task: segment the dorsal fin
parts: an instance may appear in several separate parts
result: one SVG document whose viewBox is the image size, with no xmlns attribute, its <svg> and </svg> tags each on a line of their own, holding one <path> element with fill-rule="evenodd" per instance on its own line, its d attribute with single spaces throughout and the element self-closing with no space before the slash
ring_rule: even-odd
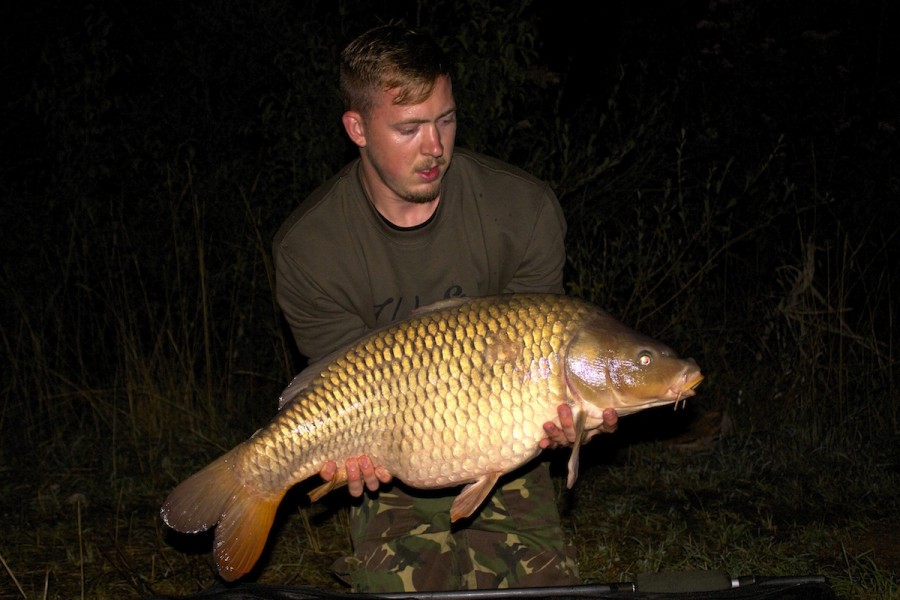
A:
<svg viewBox="0 0 900 600">
<path fill-rule="evenodd" d="M 349 349 L 350 345 L 347 345 L 310 364 L 296 375 L 282 392 L 279 397 L 279 402 L 278 409 L 280 410 L 289 402 L 298 396 L 311 382 L 319 374 L 340 355 L 344 353 Z"/>
<path fill-rule="evenodd" d="M 472 298 L 463 296 L 461 297 L 457 297 L 439 300 L 429 304 L 421 306 L 411 311 L 411 316 L 419 316 L 431 312 L 459 306 L 472 300 Z"/>
<path fill-rule="evenodd" d="M 367 332 L 356 340 L 336 350 L 322 358 L 310 364 L 296 375 L 282 392 L 279 397 L 279 410 L 296 397 L 329 365 L 340 356 L 344 354 L 352 347 L 358 344 L 360 340 L 375 334 L 396 324 L 391 323 Z M 409 318 L 432 312 L 462 305 L 472 299 L 468 297 L 457 297 L 437 301 L 417 308 L 412 311 Z"/>
</svg>

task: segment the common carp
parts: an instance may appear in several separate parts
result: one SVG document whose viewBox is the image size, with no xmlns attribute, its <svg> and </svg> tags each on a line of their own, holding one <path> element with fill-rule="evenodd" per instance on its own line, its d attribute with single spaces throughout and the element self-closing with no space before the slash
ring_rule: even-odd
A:
<svg viewBox="0 0 900 600">
<path fill-rule="evenodd" d="M 629 328 L 592 304 L 572 296 L 547 294 L 508 294 L 499 296 L 443 301 L 419 310 L 408 318 L 373 332 L 301 372 L 282 394 L 282 408 L 266 426 L 175 488 L 161 507 L 162 518 L 171 529 L 192 534 L 216 526 L 214 548 L 219 574 L 229 582 L 249 572 L 262 552 L 278 506 L 288 488 L 320 472 L 326 461 L 333 460 L 341 467 L 333 480 L 309 492 L 313 502 L 347 481 L 342 468 L 347 458 L 366 454 L 404 483 L 417 488 L 462 487 L 451 508 L 452 522 L 471 516 L 488 497 L 500 477 L 539 455 L 546 421 L 559 423 L 557 409 L 562 402 L 571 405 L 578 435 L 568 463 L 568 487 L 575 483 L 580 440 L 603 422 L 603 409 L 613 407 L 620 416 L 689 398 L 703 378 L 694 359 L 680 359 L 671 349 Z"/>
</svg>

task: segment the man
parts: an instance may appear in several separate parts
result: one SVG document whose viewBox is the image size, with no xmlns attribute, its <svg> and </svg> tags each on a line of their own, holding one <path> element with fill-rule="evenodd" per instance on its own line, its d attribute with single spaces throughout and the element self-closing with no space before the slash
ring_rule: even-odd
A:
<svg viewBox="0 0 900 600">
<path fill-rule="evenodd" d="M 491 295 L 506 292 L 563 292 L 565 218 L 550 187 L 520 170 L 496 160 L 454 148 L 457 116 L 448 61 L 431 39 L 396 25 L 375 27 L 349 44 L 341 54 L 341 89 L 346 111 L 341 118 L 346 132 L 361 155 L 306 199 L 285 222 L 275 237 L 276 295 L 301 351 L 312 361 L 327 355 L 369 331 L 406 316 L 417 307 L 450 297 Z M 424 492 L 391 482 L 391 474 L 364 455 L 340 467 L 330 462 L 320 474 L 327 480 L 345 468 L 351 495 L 363 497 L 350 511 L 354 555 L 339 562 L 338 573 L 359 592 L 384 592 L 568 585 L 578 584 L 577 567 L 562 531 L 547 462 L 536 461 L 504 479 L 482 510 L 461 526 L 449 523 L 449 507 L 458 489 Z M 572 444 L 574 437 L 571 409 L 561 405 L 558 424 L 546 423 L 542 447 Z M 617 418 L 614 410 L 608 410 L 602 431 L 614 431 Z"/>
</svg>

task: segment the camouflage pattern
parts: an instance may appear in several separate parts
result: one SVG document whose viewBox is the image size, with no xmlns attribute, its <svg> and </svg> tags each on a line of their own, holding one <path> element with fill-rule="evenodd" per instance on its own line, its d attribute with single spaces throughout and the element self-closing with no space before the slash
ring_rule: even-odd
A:
<svg viewBox="0 0 900 600">
<path fill-rule="evenodd" d="M 557 508 L 555 488 L 546 462 L 538 462 L 508 476 L 480 512 L 471 518 L 451 526 L 448 509 L 455 495 L 437 491 L 429 493 L 395 484 L 363 499 L 361 503 L 351 509 L 351 533 L 355 553 L 335 563 L 335 574 L 357 592 L 380 593 L 404 591 L 433 591 L 574 585 L 579 583 L 574 548 L 565 541 Z"/>
</svg>

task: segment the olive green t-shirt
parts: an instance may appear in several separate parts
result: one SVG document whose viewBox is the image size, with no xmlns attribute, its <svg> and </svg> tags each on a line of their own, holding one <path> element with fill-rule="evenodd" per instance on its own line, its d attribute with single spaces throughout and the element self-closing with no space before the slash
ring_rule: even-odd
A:
<svg viewBox="0 0 900 600">
<path fill-rule="evenodd" d="M 442 299 L 460 296 L 476 297 L 509 292 L 562 292 L 566 223 L 556 196 L 548 185 L 512 165 L 458 148 L 444 177 L 438 207 L 430 220 L 417 228 L 399 229 L 382 218 L 367 198 L 360 181 L 359 160 L 354 160 L 302 202 L 281 227 L 273 240 L 277 300 L 292 330 L 300 352 L 314 361 L 352 342 L 369 331 L 410 315 L 410 311 Z"/>
</svg>

